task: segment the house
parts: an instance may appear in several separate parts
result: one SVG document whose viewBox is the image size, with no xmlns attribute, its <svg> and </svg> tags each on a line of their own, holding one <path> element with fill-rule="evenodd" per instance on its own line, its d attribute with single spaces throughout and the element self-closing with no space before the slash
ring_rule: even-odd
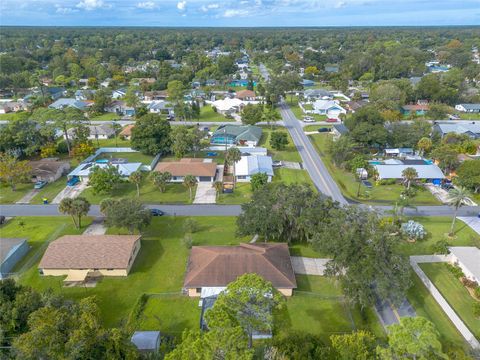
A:
<svg viewBox="0 0 480 360">
<path fill-rule="evenodd" d="M 13 112 L 17 112 L 26 109 L 26 105 L 22 102 L 16 101 L 2 101 L 0 105 L 0 114 L 3 114 Z"/>
<path fill-rule="evenodd" d="M 428 163 L 423 161 L 423 165 L 421 162 L 413 162 L 394 160 L 386 163 L 378 164 L 372 164 L 376 171 L 378 180 L 391 179 L 395 179 L 399 180 L 403 179 L 402 172 L 407 168 L 414 168 L 417 172 L 418 176 L 417 179 L 425 180 L 434 184 L 439 185 L 445 177 L 441 169 L 437 165 Z"/>
<path fill-rule="evenodd" d="M 160 346 L 161 336 L 160 331 L 135 331 L 131 338 L 131 343 L 137 348 L 140 353 L 158 352 Z"/>
<path fill-rule="evenodd" d="M 462 270 L 464 274 L 468 279 L 476 282 L 480 285 L 480 249 L 476 247 L 471 247 L 449 247 L 450 252 L 449 257 L 451 263 L 459 266 Z"/>
<path fill-rule="evenodd" d="M 226 98 L 222 100 L 217 100 L 212 103 L 212 107 L 214 107 L 219 113 L 224 114 L 237 113 L 241 111 L 245 105 L 245 103 L 241 100 L 237 98 Z"/>
<path fill-rule="evenodd" d="M 439 134 L 442 138 L 449 133 L 454 133 L 459 135 L 464 134 L 468 136 L 473 139 L 480 139 L 480 123 L 474 122 L 469 123 L 438 123 L 433 126 L 433 132 Z"/>
<path fill-rule="evenodd" d="M 369 103 L 368 101 L 364 100 L 360 100 L 356 101 L 349 101 L 345 103 L 347 109 L 352 113 L 354 113 L 361 108 Z"/>
<path fill-rule="evenodd" d="M 349 132 L 348 128 L 343 124 L 339 123 L 341 124 L 334 124 L 332 127 L 333 140 L 335 141 L 336 140 Z"/>
<path fill-rule="evenodd" d="M 407 115 L 407 116 L 413 113 L 417 116 L 421 116 L 425 115 L 428 110 L 429 112 L 429 105 L 427 104 L 408 104 L 410 105 L 405 105 L 401 107 L 401 111 L 403 115 Z"/>
<path fill-rule="evenodd" d="M 337 118 L 342 114 L 346 114 L 347 111 L 336 102 L 337 101 L 331 100 L 316 100 L 313 104 L 313 113 L 321 115 L 325 115 L 332 118 Z"/>
<path fill-rule="evenodd" d="M 51 97 L 54 101 L 61 98 L 61 97 L 66 95 L 67 93 L 66 89 L 62 87 L 50 87 L 43 90 L 46 92 L 46 95 Z"/>
<path fill-rule="evenodd" d="M 315 84 L 315 82 L 311 80 L 307 79 L 302 79 L 301 84 L 301 85 L 305 87 L 314 86 Z"/>
<path fill-rule="evenodd" d="M 247 79 L 244 79 L 240 80 L 234 80 L 229 83 L 228 82 L 228 86 L 235 87 L 244 87 L 248 86 L 249 80 Z M 255 86 L 258 84 L 254 81 L 253 80 L 253 85 Z"/>
<path fill-rule="evenodd" d="M 139 162 L 131 163 L 125 162 L 124 159 L 113 159 L 109 161 L 93 161 L 82 163 L 78 166 L 72 171 L 68 174 L 68 178 L 77 177 L 82 181 L 88 181 L 90 173 L 95 167 L 106 168 L 110 166 L 116 167 L 119 173 L 123 178 L 127 178 L 134 172 L 139 170 L 144 165 Z"/>
<path fill-rule="evenodd" d="M 83 89 L 84 90 L 80 89 L 81 90 L 77 90 L 74 95 L 76 100 L 80 101 L 84 101 L 93 99 L 96 92 L 95 90 Z"/>
<path fill-rule="evenodd" d="M 125 102 L 120 100 L 116 100 L 109 104 L 104 110 L 110 113 L 115 113 L 119 115 L 132 116 L 136 115 L 135 114 L 135 110 L 133 107 L 127 106 Z"/>
<path fill-rule="evenodd" d="M 174 107 L 169 103 L 163 100 L 159 100 L 161 101 L 152 101 L 149 105 L 148 103 L 147 109 L 152 113 L 173 115 L 174 113 Z"/>
<path fill-rule="evenodd" d="M 132 130 L 134 127 L 133 123 L 128 125 L 126 125 L 119 134 L 119 136 L 128 140 L 132 139 L 131 138 Z"/>
<path fill-rule="evenodd" d="M 112 96 L 110 96 L 114 99 L 118 99 L 123 98 L 126 94 L 127 90 L 124 88 L 119 88 L 121 89 L 113 90 L 112 92 Z"/>
<path fill-rule="evenodd" d="M 30 161 L 29 164 L 32 170 L 31 172 L 32 182 L 42 181 L 46 181 L 50 183 L 55 181 L 67 173 L 70 168 L 70 162 L 66 161 L 59 161 L 58 158 L 47 158 L 36 161 Z"/>
<path fill-rule="evenodd" d="M 60 110 L 68 107 L 72 107 L 78 109 L 82 111 L 85 111 L 89 105 L 87 102 L 71 98 L 60 98 L 48 106 L 51 109 L 55 109 Z"/>
<path fill-rule="evenodd" d="M 334 96 L 333 95 L 332 93 L 326 90 L 322 89 L 308 89 L 303 92 L 303 96 L 306 101 L 325 100 L 332 100 Z"/>
<path fill-rule="evenodd" d="M 455 109 L 462 112 L 469 113 L 480 113 L 480 103 L 478 104 L 459 104 L 455 106 Z"/>
<path fill-rule="evenodd" d="M 26 255 L 29 250 L 29 246 L 25 238 L 0 238 L 0 280 L 6 278 L 12 271 L 17 263 Z"/>
<path fill-rule="evenodd" d="M 291 261 L 287 243 L 265 243 L 247 244 L 243 243 L 237 246 L 192 246 L 184 282 L 184 287 L 189 297 L 198 297 L 212 290 L 218 290 L 218 288 L 224 288 L 240 276 L 249 273 L 255 273 L 272 283 L 273 286 L 285 296 L 291 296 L 297 285 Z"/>
<path fill-rule="evenodd" d="M 222 125 L 217 128 L 213 134 L 210 140 L 212 145 L 236 145 L 252 147 L 256 146 L 260 140 L 262 135 L 262 128 L 252 125 Z"/>
<path fill-rule="evenodd" d="M 241 158 L 235 165 L 235 177 L 237 182 L 250 182 L 253 175 L 259 173 L 263 173 L 267 174 L 268 178 L 268 182 L 271 182 L 274 175 L 272 158 L 270 156 L 258 155 L 250 155 L 246 156 L 241 156 Z"/>
<path fill-rule="evenodd" d="M 65 235 L 50 243 L 47 248 L 38 266 L 40 273 L 46 276 L 67 276 L 64 281 L 69 282 L 79 282 L 84 281 L 87 277 L 110 276 L 127 276 L 129 273 L 141 246 L 140 235 Z"/>
<path fill-rule="evenodd" d="M 403 157 L 415 155 L 415 153 L 413 149 L 411 148 L 392 148 L 388 149 L 385 149 L 384 151 L 386 156 L 399 157 Z"/>
<path fill-rule="evenodd" d="M 243 101 L 255 101 L 256 99 L 256 95 L 254 91 L 250 90 L 243 90 L 236 92 L 235 98 L 239 99 Z"/>
<path fill-rule="evenodd" d="M 99 125 L 88 125 L 87 127 L 89 131 L 89 135 L 88 135 L 87 139 L 91 140 L 102 139 L 107 139 L 115 136 L 115 131 L 111 125 L 107 123 L 103 123 Z M 72 128 L 67 130 L 68 135 L 71 139 L 76 137 L 76 132 L 75 134 L 76 129 Z"/>
<path fill-rule="evenodd" d="M 163 100 L 167 99 L 168 95 L 167 91 L 163 90 L 165 91 L 148 91 L 144 93 L 144 100 L 146 101 Z"/>
<path fill-rule="evenodd" d="M 263 156 L 267 156 L 268 151 L 266 148 L 262 147 L 237 147 L 237 148 L 241 153 L 243 155 L 253 155 L 257 156 L 261 155 Z"/>
<path fill-rule="evenodd" d="M 169 172 L 172 176 L 171 182 L 183 182 L 185 176 L 192 175 L 196 178 L 198 182 L 214 182 L 215 180 L 217 168 L 217 163 L 212 161 L 212 159 L 190 158 L 184 158 L 177 161 L 173 161 L 159 162 L 153 170 L 160 173 Z"/>
</svg>

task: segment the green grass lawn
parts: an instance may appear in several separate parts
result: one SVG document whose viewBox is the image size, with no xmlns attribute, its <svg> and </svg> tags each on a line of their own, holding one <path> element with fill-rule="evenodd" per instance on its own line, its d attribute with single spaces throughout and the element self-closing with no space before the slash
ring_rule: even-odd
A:
<svg viewBox="0 0 480 360">
<path fill-rule="evenodd" d="M 76 229 L 70 217 L 56 216 L 54 217 L 17 217 L 9 221 L 4 225 L 0 227 L 0 232 L 2 237 L 7 237 L 26 238 L 29 245 L 30 249 L 26 256 L 16 266 L 14 271 L 19 271 L 24 265 L 36 258 L 36 254 L 39 256 L 38 252 L 42 245 L 59 237 L 66 234 L 81 234 L 90 223 L 91 219 L 87 217 L 82 219 L 82 229 Z M 37 261 L 41 259 L 38 256 Z M 36 265 L 34 270 L 36 271 Z"/>
<path fill-rule="evenodd" d="M 333 126 L 329 125 L 307 125 L 303 127 L 303 130 L 306 132 L 311 132 L 313 131 L 318 132 L 318 129 L 321 128 L 330 128 Z"/>
<path fill-rule="evenodd" d="M 275 175 L 272 180 L 272 182 L 281 182 L 285 184 L 293 184 L 304 183 L 310 185 L 314 189 L 316 189 L 307 171 L 302 169 L 278 168 L 274 170 Z"/>
<path fill-rule="evenodd" d="M 99 155 L 96 159 L 102 159 L 119 158 L 123 158 L 128 160 L 128 162 L 139 162 L 146 165 L 150 165 L 154 157 L 152 156 L 143 154 L 139 152 L 117 152 L 107 153 L 107 152 Z"/>
<path fill-rule="evenodd" d="M 329 135 L 325 133 L 308 136 L 321 156 L 323 161 L 330 173 L 337 183 L 345 197 L 358 201 L 371 204 L 392 204 L 398 200 L 404 188 L 402 184 L 384 185 L 376 185 L 372 179 L 371 181 L 373 188 L 369 189 L 362 185 L 360 187 L 360 197 L 357 197 L 358 182 L 353 174 L 347 171 L 334 166 L 326 152 L 326 142 Z M 416 205 L 442 205 L 428 190 L 423 187 L 418 187 L 417 195 L 413 198 L 412 202 Z"/>
<path fill-rule="evenodd" d="M 93 145 L 96 147 L 131 147 L 131 145 L 130 140 L 124 139 L 122 139 L 119 137 L 115 138 L 103 139 L 96 140 L 93 140 Z"/>
<path fill-rule="evenodd" d="M 191 203 L 189 196 L 189 189 L 180 183 L 172 183 L 167 185 L 165 193 L 161 193 L 159 189 L 153 185 L 149 179 L 144 179 L 140 187 L 140 201 L 147 203 L 159 203 L 182 204 Z M 114 191 L 108 194 L 94 194 L 92 188 L 87 188 L 80 194 L 93 204 L 99 204 L 103 199 L 108 198 L 137 197 L 136 186 L 127 181 L 118 186 Z M 195 193 L 196 189 L 192 189 L 192 201 L 195 197 Z"/>
<path fill-rule="evenodd" d="M 33 198 L 29 204 L 43 204 L 43 198 L 47 198 L 50 203 L 59 192 L 63 190 L 66 186 L 67 180 L 67 176 L 63 176 L 56 181 L 52 183 L 47 183 Z"/>
<path fill-rule="evenodd" d="M 440 339 L 442 343 L 444 351 L 449 348 L 460 347 L 467 349 L 467 345 L 461 335 L 443 311 L 436 301 L 423 284 L 417 275 L 412 270 L 412 277 L 413 285 L 409 290 L 407 294 L 407 298 L 415 310 L 417 315 L 426 318 L 434 324 L 440 335 Z"/>
<path fill-rule="evenodd" d="M 121 118 L 122 117 L 115 113 L 106 113 L 90 118 L 91 121 L 107 121 L 120 120 Z"/>
<path fill-rule="evenodd" d="M 421 268 L 441 293 L 450 305 L 465 323 L 470 330 L 478 340 L 480 337 L 480 319 L 476 318 L 473 313 L 473 304 L 478 300 L 473 299 L 461 282 L 449 271 L 445 263 L 428 263 L 420 264 Z"/>
<path fill-rule="evenodd" d="M 452 218 L 450 217 L 413 217 L 412 219 L 422 224 L 428 232 L 427 237 L 414 243 L 403 242 L 400 246 L 400 251 L 407 255 L 415 255 L 434 254 L 434 244 L 440 240 L 446 240 L 450 246 L 475 246 L 480 247 L 480 238 L 477 233 L 473 231 L 470 227 L 458 219 L 455 225 L 455 237 L 450 239 L 447 235 L 450 229 Z"/>
<path fill-rule="evenodd" d="M 200 118 L 197 120 L 200 122 L 221 122 L 234 121 L 233 119 L 229 119 L 219 113 L 214 111 L 212 107 L 210 105 L 206 105 L 201 108 L 200 113 Z"/>
<path fill-rule="evenodd" d="M 19 200 L 30 191 L 33 190 L 33 183 L 28 183 L 16 184 L 16 190 L 12 191 L 11 187 L 4 184 L 0 184 L 0 204 L 10 204 L 14 203 Z"/>
<path fill-rule="evenodd" d="M 480 113 L 465 113 L 461 112 L 456 114 L 459 115 L 462 120 L 480 120 Z"/>
<path fill-rule="evenodd" d="M 290 135 L 286 129 L 282 127 L 273 127 L 273 131 L 270 127 L 264 126 L 262 128 L 263 132 L 260 140 L 258 146 L 267 148 L 270 156 L 272 156 L 273 160 L 277 160 L 297 162 L 301 162 L 300 156 L 296 148 Z M 284 150 L 275 150 L 271 147 L 270 142 L 270 134 L 274 131 L 287 133 L 289 143 Z"/>
<path fill-rule="evenodd" d="M 93 288 L 76 287 L 67 289 L 62 286 L 63 277 L 43 276 L 38 275 L 37 266 L 38 262 L 31 267 L 20 280 L 23 284 L 32 286 L 40 291 L 51 287 L 55 292 L 64 294 L 68 298 L 79 299 L 89 296 L 96 296 L 102 313 L 102 318 L 107 326 L 118 326 L 122 320 L 126 319 L 137 299 L 142 294 L 176 293 L 180 296 L 189 251 L 182 243 L 184 217 L 170 217 L 166 218 L 154 218 L 151 224 L 143 233 L 141 250 L 128 277 L 104 278 Z M 236 217 L 198 217 L 194 219 L 199 223 L 199 231 L 192 235 L 194 245 L 230 245 L 249 240 L 248 238 L 235 238 Z M 180 316 L 185 309 L 187 301 L 177 301 L 173 300 L 168 302 L 168 307 L 162 308 L 147 304 L 148 315 L 154 319 L 168 317 Z M 174 318 L 164 318 L 165 323 L 172 327 L 175 322 Z M 199 302 L 191 302 L 192 307 L 196 310 Z M 108 233 L 119 233 L 114 229 L 109 229 Z M 45 219 L 40 224 L 48 223 Z M 53 224 L 54 229 L 59 224 Z M 195 328 L 199 327 L 197 321 Z M 160 326 L 160 331 L 165 330 Z"/>
<path fill-rule="evenodd" d="M 333 279 L 321 276 L 315 276 L 297 275 L 297 281 L 298 289 L 294 291 L 294 295 L 286 300 L 286 307 L 277 313 L 275 319 L 275 325 L 276 333 L 292 331 L 300 331 L 316 335 L 327 341 L 330 335 L 350 332 L 356 329 L 367 329 L 376 334 L 381 332 L 378 321 L 373 315 L 370 309 L 367 309 L 367 318 L 363 319 L 359 314 L 357 309 L 351 308 L 346 304 L 341 291 Z"/>
<path fill-rule="evenodd" d="M 219 194 L 217 200 L 217 204 L 242 204 L 248 202 L 250 199 L 252 194 L 251 183 L 239 183 L 237 182 L 233 193 L 223 193 Z"/>
</svg>

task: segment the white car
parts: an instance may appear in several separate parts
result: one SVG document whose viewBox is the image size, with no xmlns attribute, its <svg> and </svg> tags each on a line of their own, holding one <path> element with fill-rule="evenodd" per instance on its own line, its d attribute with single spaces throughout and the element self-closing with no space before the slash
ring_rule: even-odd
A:
<svg viewBox="0 0 480 360">
<path fill-rule="evenodd" d="M 303 118 L 303 121 L 307 123 L 315 122 L 314 118 L 309 116 L 307 116 Z"/>
</svg>

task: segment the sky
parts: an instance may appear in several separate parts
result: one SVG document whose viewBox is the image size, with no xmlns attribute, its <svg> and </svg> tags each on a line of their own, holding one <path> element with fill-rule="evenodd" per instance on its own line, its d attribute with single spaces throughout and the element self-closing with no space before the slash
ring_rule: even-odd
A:
<svg viewBox="0 0 480 360">
<path fill-rule="evenodd" d="M 0 0 L 0 25 L 81 26 L 141 26 L 218 27 L 325 26 L 391 26 L 480 25 L 480 0 L 216 0 L 28 0 Z"/>
</svg>

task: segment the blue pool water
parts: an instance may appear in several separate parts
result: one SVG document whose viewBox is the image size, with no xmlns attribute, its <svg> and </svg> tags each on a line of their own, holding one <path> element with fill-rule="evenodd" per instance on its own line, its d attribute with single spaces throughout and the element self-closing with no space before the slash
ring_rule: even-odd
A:
<svg viewBox="0 0 480 360">
<path fill-rule="evenodd" d="M 381 165 L 384 163 L 381 161 L 377 161 L 371 160 L 373 161 L 369 161 L 370 164 L 375 165 Z"/>
<path fill-rule="evenodd" d="M 110 161 L 107 159 L 99 159 L 94 161 L 97 163 L 107 163 Z"/>
</svg>

